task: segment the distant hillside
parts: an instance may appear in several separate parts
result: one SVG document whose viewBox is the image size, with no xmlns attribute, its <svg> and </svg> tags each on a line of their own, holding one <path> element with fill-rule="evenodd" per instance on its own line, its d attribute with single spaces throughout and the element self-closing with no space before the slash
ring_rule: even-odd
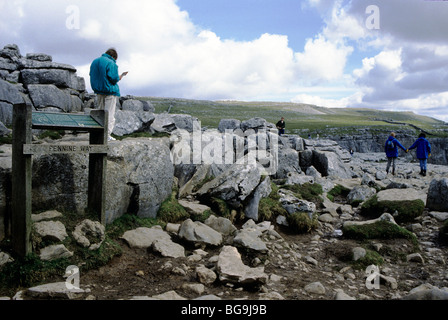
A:
<svg viewBox="0 0 448 320">
<path fill-rule="evenodd" d="M 342 134 L 361 128 L 377 129 L 383 131 L 403 129 L 404 130 L 424 130 L 433 135 L 448 136 L 448 125 L 443 121 L 409 112 L 395 112 L 371 109 L 351 108 L 327 108 L 306 104 L 282 102 L 264 102 L 220 101 L 194 100 L 174 98 L 140 97 L 152 103 L 155 107 L 157 112 L 167 112 L 181 114 L 189 114 L 199 119 L 204 127 L 217 128 L 221 119 L 232 119 L 245 120 L 256 117 L 261 117 L 272 123 L 276 123 L 283 116 L 287 124 L 287 131 L 291 133 L 305 133 L 314 134 L 319 133 L 323 134 L 338 131 Z"/>
</svg>

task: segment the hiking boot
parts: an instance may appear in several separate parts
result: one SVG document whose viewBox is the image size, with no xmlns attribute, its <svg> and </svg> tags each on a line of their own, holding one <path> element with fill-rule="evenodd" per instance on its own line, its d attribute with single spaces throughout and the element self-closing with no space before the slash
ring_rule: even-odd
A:
<svg viewBox="0 0 448 320">
<path fill-rule="evenodd" d="M 423 176 L 426 176 L 427 172 L 427 170 L 423 170 L 422 173 Z"/>
</svg>

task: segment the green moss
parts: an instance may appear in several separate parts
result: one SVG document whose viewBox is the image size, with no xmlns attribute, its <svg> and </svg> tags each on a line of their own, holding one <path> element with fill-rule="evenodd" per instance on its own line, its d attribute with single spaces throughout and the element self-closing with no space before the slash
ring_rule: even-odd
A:
<svg viewBox="0 0 448 320">
<path fill-rule="evenodd" d="M 350 191 L 350 189 L 338 184 L 331 190 L 327 193 L 327 197 L 330 201 L 334 202 L 340 197 L 346 198 Z"/>
<path fill-rule="evenodd" d="M 384 263 L 384 259 L 383 258 L 378 252 L 367 249 L 366 250 L 366 254 L 363 258 L 356 260 L 358 261 L 353 261 L 352 265 L 355 269 L 364 270 L 369 266 L 373 264 L 374 265 L 379 266 L 383 264 Z"/>
<path fill-rule="evenodd" d="M 159 220 L 151 218 L 142 218 L 135 215 L 130 214 L 126 214 L 115 220 L 112 224 L 107 225 L 106 230 L 107 235 L 112 239 L 117 239 L 122 236 L 124 232 L 140 227 L 145 227 L 150 228 L 156 225 L 160 225 L 164 228 L 164 223 Z"/>
<path fill-rule="evenodd" d="M 271 183 L 271 188 L 272 190 L 269 196 L 260 200 L 259 207 L 259 220 L 264 221 L 274 221 L 278 215 L 287 215 L 287 211 L 283 208 L 280 202 L 280 197 L 278 193 L 278 187 L 275 183 Z"/>
<path fill-rule="evenodd" d="M 394 214 L 394 218 L 397 223 L 407 222 L 411 222 L 417 217 L 423 214 L 425 206 L 424 202 L 422 200 L 418 199 L 410 201 L 383 201 L 379 202 L 376 195 L 362 204 L 360 214 L 369 217 L 378 218 L 382 213 L 388 212 Z M 397 212 L 397 215 L 394 213 Z"/>
<path fill-rule="evenodd" d="M 303 212 L 297 212 L 290 215 L 287 215 L 287 221 L 291 230 L 299 234 L 308 233 L 316 229 L 318 225 L 317 214 L 313 214 L 312 218 L 309 217 L 307 213 Z"/>
<path fill-rule="evenodd" d="M 208 204 L 211 208 L 213 212 L 217 214 L 219 216 L 226 218 L 230 218 L 231 216 L 231 209 L 224 200 L 215 197 L 211 197 L 208 202 Z"/>
<path fill-rule="evenodd" d="M 190 218 L 190 216 L 184 207 L 179 204 L 176 197 L 177 192 L 175 189 L 170 196 L 162 203 L 158 211 L 157 216 L 162 221 L 169 223 L 176 223 L 184 220 Z"/>
<path fill-rule="evenodd" d="M 315 203 L 317 208 L 321 208 L 323 201 L 321 196 L 323 193 L 323 189 L 321 185 L 316 183 L 312 184 L 313 183 L 307 183 L 300 185 L 297 184 L 293 185 L 285 185 L 281 188 L 292 191 L 297 198 L 301 199 Z"/>
<path fill-rule="evenodd" d="M 0 145 L 8 144 L 12 144 L 12 135 L 8 135 L 6 136 L 1 136 L 0 139 Z"/>
<path fill-rule="evenodd" d="M 408 230 L 401 227 L 395 224 L 385 221 L 379 221 L 369 224 L 359 225 L 355 225 L 343 227 L 343 233 L 346 238 L 354 239 L 358 240 L 377 239 L 388 239 L 403 238 L 408 240 L 415 246 L 413 247 L 418 247 L 418 242 L 416 236 Z"/>
</svg>

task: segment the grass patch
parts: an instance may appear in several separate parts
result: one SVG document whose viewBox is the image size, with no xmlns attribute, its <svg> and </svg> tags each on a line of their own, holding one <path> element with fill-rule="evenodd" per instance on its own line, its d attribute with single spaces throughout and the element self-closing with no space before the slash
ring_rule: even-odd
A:
<svg viewBox="0 0 448 320">
<path fill-rule="evenodd" d="M 302 212 L 297 212 L 286 216 L 287 217 L 287 221 L 291 230 L 299 234 L 308 233 L 316 229 L 318 225 L 317 214 L 313 214 L 312 218 L 309 217 L 308 213 Z"/>
<path fill-rule="evenodd" d="M 312 202 L 316 204 L 316 208 L 321 208 L 322 206 L 323 200 L 321 196 L 323 193 L 323 187 L 319 184 L 306 183 L 301 185 L 296 184 L 294 185 L 285 185 L 281 188 L 292 191 L 297 198 Z"/>
<path fill-rule="evenodd" d="M 381 266 L 384 262 L 384 260 L 382 256 L 377 252 L 372 250 L 366 249 L 366 255 L 362 258 L 352 262 L 353 269 L 364 270 L 369 266 L 372 265 Z"/>
<path fill-rule="evenodd" d="M 0 145 L 11 144 L 12 144 L 12 139 L 13 141 L 12 135 L 8 135 L 4 136 L 0 136 Z"/>
<path fill-rule="evenodd" d="M 350 191 L 350 189 L 338 184 L 331 190 L 327 193 L 327 197 L 330 201 L 335 202 L 336 202 L 342 198 L 344 198 L 345 199 L 348 195 Z"/>
<path fill-rule="evenodd" d="M 412 222 L 417 217 L 423 214 L 425 206 L 424 202 L 422 200 L 418 199 L 410 201 L 383 201 L 379 202 L 376 195 L 362 204 L 360 213 L 361 215 L 369 217 L 377 218 L 385 212 L 390 212 L 388 213 L 394 214 L 394 218 L 397 223 L 408 222 Z M 397 212 L 397 215 L 394 213 Z"/>
<path fill-rule="evenodd" d="M 211 208 L 213 212 L 222 217 L 227 218 L 231 220 L 231 209 L 224 200 L 220 199 L 216 197 L 211 197 L 208 202 L 208 204 Z"/>
<path fill-rule="evenodd" d="M 176 199 L 177 192 L 175 189 L 171 194 L 161 205 L 157 214 L 157 217 L 161 220 L 168 223 L 176 223 L 190 218 L 190 216 L 184 207 L 179 204 L 177 198 Z"/>
<path fill-rule="evenodd" d="M 280 197 L 278 193 L 279 188 L 275 183 L 271 182 L 271 188 L 272 190 L 269 196 L 260 200 L 259 207 L 259 219 L 262 221 L 274 221 L 276 217 L 280 215 L 284 215 L 284 216 L 288 215 L 287 211 L 283 208 L 280 202 Z"/>
<path fill-rule="evenodd" d="M 377 222 L 369 224 L 349 226 L 343 227 L 343 233 L 346 238 L 354 239 L 358 240 L 379 239 L 388 239 L 403 238 L 409 240 L 413 244 L 414 248 L 418 248 L 418 241 L 415 235 L 411 232 L 406 229 L 399 226 L 395 224 L 385 221 L 377 221 Z"/>
</svg>

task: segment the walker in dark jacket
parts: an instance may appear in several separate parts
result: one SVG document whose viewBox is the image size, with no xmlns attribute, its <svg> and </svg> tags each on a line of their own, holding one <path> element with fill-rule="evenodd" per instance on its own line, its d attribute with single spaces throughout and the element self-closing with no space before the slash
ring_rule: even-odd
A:
<svg viewBox="0 0 448 320">
<path fill-rule="evenodd" d="M 391 166 L 392 164 L 392 174 L 395 175 L 396 171 L 396 160 L 398 157 L 398 147 L 399 147 L 406 152 L 408 152 L 406 148 L 395 138 L 395 134 L 396 133 L 392 132 L 385 144 L 385 149 L 386 155 L 388 159 L 386 170 L 388 174 Z M 392 147 L 388 146 L 390 141 L 392 143 Z"/>
<path fill-rule="evenodd" d="M 410 150 L 415 149 L 416 147 L 417 151 L 416 152 L 417 158 L 420 162 L 420 167 L 421 169 L 420 174 L 424 176 L 426 176 L 427 170 L 427 160 L 431 154 L 431 146 L 429 142 L 426 138 L 426 135 L 422 133 L 419 137 L 409 149 Z"/>
</svg>

